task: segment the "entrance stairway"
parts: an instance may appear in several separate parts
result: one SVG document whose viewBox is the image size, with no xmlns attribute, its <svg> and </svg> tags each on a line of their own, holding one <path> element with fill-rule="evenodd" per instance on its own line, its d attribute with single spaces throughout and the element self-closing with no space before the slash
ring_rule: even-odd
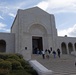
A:
<svg viewBox="0 0 76 75">
<path fill-rule="evenodd" d="M 61 55 L 61 58 L 56 57 L 55 59 L 52 54 L 51 54 L 49 59 L 45 58 L 44 60 L 41 55 L 36 55 L 38 54 L 34 55 L 36 54 L 32 55 L 32 59 L 34 59 L 41 63 L 43 65 L 50 70 L 52 70 L 54 73 L 54 75 L 76 75 L 76 68 L 74 64 L 75 63 L 75 59 L 76 57 L 71 55 Z"/>
</svg>

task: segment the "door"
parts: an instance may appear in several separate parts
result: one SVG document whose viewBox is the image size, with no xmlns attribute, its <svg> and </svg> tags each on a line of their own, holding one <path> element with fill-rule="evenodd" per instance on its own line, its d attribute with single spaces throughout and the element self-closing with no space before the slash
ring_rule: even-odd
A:
<svg viewBox="0 0 76 75">
<path fill-rule="evenodd" d="M 32 50 L 33 54 L 37 54 L 37 50 L 39 50 L 40 54 L 43 49 L 42 38 L 43 37 L 37 37 L 33 36 L 32 39 Z"/>
</svg>

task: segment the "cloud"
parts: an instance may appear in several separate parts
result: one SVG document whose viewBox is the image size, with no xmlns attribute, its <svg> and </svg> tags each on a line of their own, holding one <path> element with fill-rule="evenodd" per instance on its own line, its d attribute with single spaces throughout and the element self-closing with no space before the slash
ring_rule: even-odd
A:
<svg viewBox="0 0 76 75">
<path fill-rule="evenodd" d="M 1 12 L 3 16 L 10 15 L 8 16 L 15 17 L 14 13 L 15 15 L 17 11 L 17 10 L 25 7 L 26 3 L 26 1 L 20 1 L 22 2 L 18 1 L 20 2 L 14 2 L 11 4 L 8 3 L 10 2 L 1 2 L 0 7 L 0 14 Z"/>
<path fill-rule="evenodd" d="M 15 14 L 11 13 L 9 13 L 9 16 L 14 17 L 15 17 Z"/>
<path fill-rule="evenodd" d="M 71 37 L 72 35 L 72 37 L 76 37 L 76 24 L 74 25 L 72 25 L 74 26 L 67 29 L 61 30 L 58 31 L 58 36 L 63 36 L 67 35 Z"/>
<path fill-rule="evenodd" d="M 37 6 L 43 9 L 44 10 L 49 12 L 50 13 L 55 13 L 68 12 L 74 12 L 72 13 L 76 12 L 76 0 L 42 0 L 39 2 L 38 3 L 36 6 Z M 27 1 L 24 0 L 22 0 L 24 1 L 14 2 L 10 4 L 8 3 L 10 2 L 2 2 L 0 5 L 0 12 L 2 12 L 5 16 L 5 14 L 9 15 L 10 14 L 10 15 L 10 16 L 14 17 L 14 13 L 15 15 L 18 9 L 26 9 L 24 8 L 28 7 L 28 4 L 30 7 L 29 3 L 30 5 L 32 1 L 28 0 L 30 1 L 25 0 Z M 32 6 L 33 6 L 33 5 L 32 4 Z M 34 5 L 34 6 L 35 6 L 36 5 Z M 11 14 L 10 13 L 13 13 Z"/>
<path fill-rule="evenodd" d="M 37 6 L 43 9 L 44 10 L 45 10 L 49 7 L 48 6 L 49 3 L 45 1 L 43 1 L 39 3 L 35 6 Z"/>
<path fill-rule="evenodd" d="M 7 28 L 3 29 L 5 31 L 3 32 L 7 32 L 10 33 L 10 29 L 5 29 Z"/>
<path fill-rule="evenodd" d="M 0 19 L 4 20 L 5 19 L 1 16 L 0 15 Z"/>
<path fill-rule="evenodd" d="M 6 27 L 6 24 L 0 23 L 0 29 L 2 29 Z"/>
<path fill-rule="evenodd" d="M 8 26 L 7 25 L 3 23 L 0 23 L 0 31 L 6 32 L 10 32 L 10 29 L 9 29 L 5 28 Z"/>
<path fill-rule="evenodd" d="M 75 13 L 76 11 L 76 0 L 43 0 L 43 1 L 37 4 L 37 6 L 49 12 L 54 13 L 68 12 Z"/>
</svg>

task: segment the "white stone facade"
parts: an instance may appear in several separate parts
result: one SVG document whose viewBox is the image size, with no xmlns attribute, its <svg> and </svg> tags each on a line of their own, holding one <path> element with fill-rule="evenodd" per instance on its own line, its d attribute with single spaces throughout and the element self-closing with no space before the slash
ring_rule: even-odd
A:
<svg viewBox="0 0 76 75">
<path fill-rule="evenodd" d="M 11 42 L 11 46 L 12 44 L 14 47 L 12 48 L 15 48 L 13 52 L 18 53 L 24 54 L 23 55 L 26 60 L 32 59 L 31 58 L 31 54 L 35 53 L 35 50 L 34 50 L 36 47 L 39 48 L 40 51 L 43 50 L 52 48 L 52 50 L 57 50 L 58 48 L 60 49 L 62 54 L 69 54 L 72 52 L 70 51 L 75 51 L 76 49 L 76 38 L 68 37 L 61 37 L 57 36 L 57 30 L 55 24 L 55 19 L 53 14 L 50 14 L 37 7 L 33 7 L 35 8 L 32 8 L 24 10 L 18 10 L 16 17 L 11 28 L 11 31 L 10 35 L 11 33 L 10 39 L 13 35 L 11 34 L 14 34 L 14 36 L 12 40 L 12 41 L 16 41 L 14 42 L 15 44 L 13 45 Z M 1 33 L 0 35 L 1 37 Z M 8 44 L 10 45 L 10 43 Z M 6 50 L 7 52 L 7 49 Z"/>
<path fill-rule="evenodd" d="M 15 52 L 15 34 L 11 33 L 0 33 L 0 52 L 13 53 Z"/>
</svg>

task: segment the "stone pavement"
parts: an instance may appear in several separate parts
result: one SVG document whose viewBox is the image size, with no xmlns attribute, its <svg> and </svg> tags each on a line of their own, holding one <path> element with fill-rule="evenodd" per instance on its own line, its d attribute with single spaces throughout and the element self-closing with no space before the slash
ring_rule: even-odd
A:
<svg viewBox="0 0 76 75">
<path fill-rule="evenodd" d="M 34 55 L 36 54 L 32 55 L 32 59 L 34 59 L 41 63 L 43 65 L 50 70 L 54 71 L 54 75 L 76 75 L 76 68 L 74 64 L 75 63 L 75 59 L 76 57 L 75 57 L 71 55 L 61 55 L 61 58 L 55 57 L 57 58 L 53 58 L 53 55 L 51 54 L 49 59 L 44 58 L 46 59 L 42 59 L 42 56 L 40 55 Z"/>
</svg>

